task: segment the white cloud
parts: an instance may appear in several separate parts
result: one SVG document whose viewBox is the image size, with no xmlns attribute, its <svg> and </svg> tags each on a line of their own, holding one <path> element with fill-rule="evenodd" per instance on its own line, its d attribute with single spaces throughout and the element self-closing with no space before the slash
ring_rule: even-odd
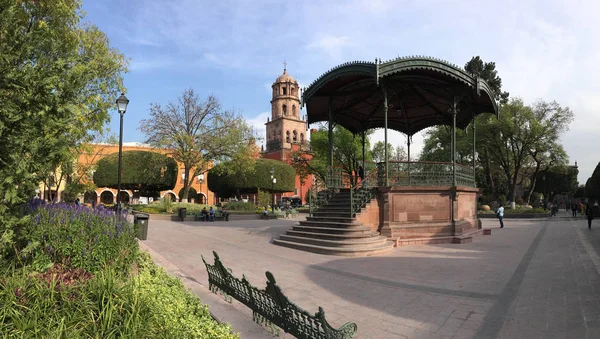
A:
<svg viewBox="0 0 600 339">
<path fill-rule="evenodd" d="M 313 40 L 307 47 L 310 50 L 319 52 L 325 54 L 330 58 L 335 60 L 340 59 L 342 53 L 345 48 L 351 46 L 351 39 L 347 36 L 342 36 L 324 35 Z"/>
</svg>

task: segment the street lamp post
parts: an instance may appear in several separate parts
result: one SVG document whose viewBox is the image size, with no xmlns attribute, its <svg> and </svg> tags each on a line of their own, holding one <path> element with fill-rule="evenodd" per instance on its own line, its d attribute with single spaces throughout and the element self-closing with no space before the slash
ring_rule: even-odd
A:
<svg viewBox="0 0 600 339">
<path fill-rule="evenodd" d="M 116 101 L 117 106 L 120 116 L 120 122 L 119 145 L 118 168 L 117 203 L 117 213 L 120 213 L 121 209 L 120 195 L 121 187 L 122 158 L 123 121 L 123 117 L 126 111 L 127 106 L 129 101 L 123 92 L 120 97 Z"/>
<path fill-rule="evenodd" d="M 203 197 L 204 195 L 202 189 L 202 184 L 204 180 L 204 175 L 203 173 L 201 174 L 197 176 L 199 177 L 197 177 L 200 184 L 200 193 L 201 193 Z M 206 202 L 202 201 L 200 202 L 203 203 L 207 203 L 207 201 Z M 207 200 L 209 199 L 205 199 Z"/>
<path fill-rule="evenodd" d="M 274 214 L 275 199 L 274 190 L 274 186 L 276 182 L 276 178 L 274 176 L 274 168 L 271 168 L 269 172 L 270 172 L 271 176 L 272 186 L 272 213 Z"/>
</svg>

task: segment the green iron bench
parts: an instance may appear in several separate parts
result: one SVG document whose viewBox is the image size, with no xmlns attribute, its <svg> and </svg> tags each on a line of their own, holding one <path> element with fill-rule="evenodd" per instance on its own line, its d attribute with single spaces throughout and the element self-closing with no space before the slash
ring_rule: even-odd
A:
<svg viewBox="0 0 600 339">
<path fill-rule="evenodd" d="M 229 303 L 232 297 L 247 306 L 253 311 L 253 320 L 259 324 L 269 326 L 275 335 L 279 335 L 279 328 L 299 339 L 345 339 L 354 337 L 357 332 L 357 324 L 348 322 L 338 329 L 333 328 L 326 320 L 324 311 L 320 306 L 318 312 L 312 315 L 290 302 L 277 285 L 274 277 L 270 272 L 266 271 L 267 287 L 263 290 L 253 287 L 243 275 L 241 280 L 233 276 L 230 270 L 223 265 L 216 252 L 212 251 L 215 257 L 213 265 L 208 264 L 202 255 L 202 260 L 206 266 L 209 278 L 209 288 L 214 294 L 221 293 Z"/>
</svg>

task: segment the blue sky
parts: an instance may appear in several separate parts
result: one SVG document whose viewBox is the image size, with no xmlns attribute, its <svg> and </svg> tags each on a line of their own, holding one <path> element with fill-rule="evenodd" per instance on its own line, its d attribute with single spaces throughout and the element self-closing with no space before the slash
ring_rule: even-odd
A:
<svg viewBox="0 0 600 339">
<path fill-rule="evenodd" d="M 264 135 L 264 124 L 270 112 L 270 85 L 281 72 L 286 60 L 288 72 L 304 87 L 327 70 L 341 63 L 354 60 L 392 59 L 398 56 L 423 55 L 437 57 L 462 66 L 473 56 L 480 55 L 484 61 L 495 61 L 504 89 L 532 104 L 536 99 L 555 100 L 575 111 L 575 120 L 562 140 L 572 162 L 577 161 L 580 168 L 579 182 L 584 184 L 600 159 L 598 143 L 600 120 L 600 69 L 597 64 L 600 57 L 600 24 L 596 19 L 600 5 L 593 1 L 504 1 L 431 0 L 415 1 L 387 0 L 310 1 L 242 0 L 203 1 L 199 0 L 83 0 L 88 19 L 108 35 L 110 42 L 130 59 L 130 72 L 124 76 L 130 102 L 124 121 L 124 142 L 142 142 L 144 137 L 138 129 L 139 121 L 148 117 L 150 104 L 172 102 L 187 88 L 193 87 L 201 96 L 216 95 L 225 107 L 239 110 L 254 127 L 258 135 Z M 405 144 L 405 138 L 395 131 L 389 140 L 395 144 Z M 422 146 L 422 135 L 414 136 L 413 152 Z M 109 127 L 118 133 L 117 111 Z M 383 141 L 383 132 L 377 131 L 373 139 Z"/>
</svg>

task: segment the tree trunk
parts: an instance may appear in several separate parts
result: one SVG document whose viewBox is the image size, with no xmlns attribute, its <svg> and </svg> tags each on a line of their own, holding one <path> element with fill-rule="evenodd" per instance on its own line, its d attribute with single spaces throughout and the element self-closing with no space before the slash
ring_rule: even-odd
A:
<svg viewBox="0 0 600 339">
<path fill-rule="evenodd" d="M 526 203 L 528 205 L 530 205 L 530 200 L 534 189 L 536 184 L 537 178 L 537 170 L 534 175 L 532 183 L 530 188 L 529 191 Z"/>
<path fill-rule="evenodd" d="M 185 165 L 184 174 L 184 181 L 183 194 L 181 200 L 181 202 L 186 203 L 188 202 L 188 197 L 190 186 L 190 180 L 189 175 L 190 169 L 186 166 Z"/>
<path fill-rule="evenodd" d="M 488 181 L 489 187 L 491 188 L 491 192 L 495 194 L 496 193 L 495 186 L 492 174 L 491 173 L 491 167 L 489 155 L 488 151 L 486 146 L 485 151 L 486 164 L 485 167 L 486 174 Z"/>
</svg>

